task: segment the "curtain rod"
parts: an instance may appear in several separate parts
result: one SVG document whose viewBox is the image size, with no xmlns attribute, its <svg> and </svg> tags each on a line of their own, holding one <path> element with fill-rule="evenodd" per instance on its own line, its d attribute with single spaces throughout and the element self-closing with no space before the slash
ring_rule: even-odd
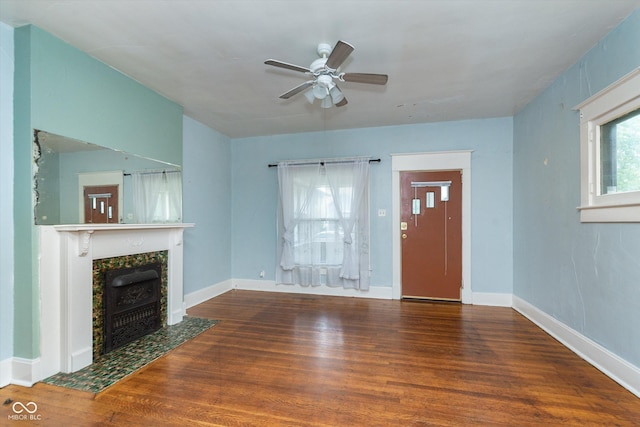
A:
<svg viewBox="0 0 640 427">
<path fill-rule="evenodd" d="M 158 174 L 177 173 L 181 171 L 179 170 L 169 170 L 167 171 L 146 172 L 137 172 L 142 175 L 153 174 Z M 131 176 L 134 172 L 130 173 L 123 173 L 124 176 Z"/>
<path fill-rule="evenodd" d="M 333 164 L 338 163 L 350 163 L 355 162 L 352 160 L 338 160 L 334 161 L 319 161 L 321 162 L 315 161 L 307 162 L 293 163 L 291 164 L 296 166 L 303 165 L 314 165 L 320 163 L 321 166 L 324 166 L 325 163 Z M 381 159 L 379 158 L 377 159 L 371 159 L 370 158 L 369 163 L 380 163 Z M 269 169 L 270 168 L 276 167 L 279 165 L 277 164 L 268 164 Z"/>
</svg>

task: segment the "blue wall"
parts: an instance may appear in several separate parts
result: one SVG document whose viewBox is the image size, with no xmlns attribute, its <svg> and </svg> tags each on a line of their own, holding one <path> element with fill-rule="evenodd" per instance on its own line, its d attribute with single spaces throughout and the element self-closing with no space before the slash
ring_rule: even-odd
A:
<svg viewBox="0 0 640 427">
<path fill-rule="evenodd" d="M 30 116 L 32 128 L 165 162 L 178 165 L 182 164 L 182 107 L 86 54 L 33 26 L 16 28 L 16 36 L 22 42 L 28 42 L 30 69 L 29 82 L 31 91 Z"/>
<path fill-rule="evenodd" d="M 578 62 L 561 76 L 541 95 L 514 118 L 514 294 L 635 365 L 640 366 L 640 233 L 640 224 L 581 224 L 576 207 L 580 205 L 580 144 L 578 112 L 572 108 L 640 65 L 640 10 L 605 37 Z"/>
<path fill-rule="evenodd" d="M 188 117 L 184 117 L 183 134 L 183 151 L 184 155 L 183 172 L 183 210 L 184 222 L 196 224 L 195 228 L 186 228 L 184 234 L 184 293 L 188 294 L 231 279 L 231 237 L 232 233 L 231 220 L 231 151 L 229 138 Z"/>
<path fill-rule="evenodd" d="M 391 154 L 455 150 L 472 150 L 472 288 L 474 292 L 512 293 L 512 263 L 512 118 L 491 119 L 295 134 L 232 140 L 233 277 L 237 279 L 258 279 L 261 269 L 266 271 L 265 279 L 275 280 L 276 250 L 276 211 L 278 194 L 276 170 L 266 165 L 286 159 L 326 158 L 365 155 L 382 159 L 381 163 L 371 165 L 371 286 L 392 287 L 392 222 Z M 387 217 L 377 217 L 378 209 L 387 209 Z"/>
<path fill-rule="evenodd" d="M 5 24 L 0 23 L 0 362 L 11 357 L 13 353 L 13 253 L 13 157 L 13 84 L 14 64 L 13 29 Z M 0 378 L 0 386 L 4 385 L 4 379 Z"/>
<path fill-rule="evenodd" d="M 170 101 L 64 42 L 33 26 L 26 26 L 14 29 L 15 47 L 15 84 L 13 165 L 14 169 L 14 196 L 13 201 L 14 233 L 21 238 L 14 241 L 14 356 L 30 358 L 39 356 L 39 297 L 37 265 L 38 257 L 38 234 L 34 222 L 32 198 L 32 150 L 33 128 L 179 165 L 182 163 L 182 107 Z"/>
</svg>

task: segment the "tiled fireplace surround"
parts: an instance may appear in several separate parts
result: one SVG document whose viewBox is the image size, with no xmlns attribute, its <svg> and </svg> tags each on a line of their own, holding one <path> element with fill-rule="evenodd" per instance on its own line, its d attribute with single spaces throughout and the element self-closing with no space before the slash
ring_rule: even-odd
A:
<svg viewBox="0 0 640 427">
<path fill-rule="evenodd" d="M 163 251 L 167 252 L 167 283 L 166 324 L 172 325 L 180 322 L 185 314 L 183 294 L 183 229 L 194 224 L 83 224 L 75 225 L 40 226 L 39 282 L 40 286 L 40 368 L 33 378 L 36 382 L 59 372 L 75 372 L 91 364 L 94 356 L 93 345 L 93 260 L 112 258 Z"/>
<path fill-rule="evenodd" d="M 157 251 L 138 254 L 126 255 L 116 257 L 97 259 L 93 260 L 92 282 L 93 304 L 92 318 L 93 328 L 93 356 L 94 360 L 104 354 L 104 335 L 106 308 L 104 299 L 107 285 L 106 278 L 106 273 L 110 271 L 116 271 L 127 267 L 139 268 L 155 264 L 161 264 L 162 274 L 160 278 L 160 317 L 162 326 L 166 326 L 167 318 L 166 310 L 167 306 L 167 285 L 168 251 Z"/>
</svg>

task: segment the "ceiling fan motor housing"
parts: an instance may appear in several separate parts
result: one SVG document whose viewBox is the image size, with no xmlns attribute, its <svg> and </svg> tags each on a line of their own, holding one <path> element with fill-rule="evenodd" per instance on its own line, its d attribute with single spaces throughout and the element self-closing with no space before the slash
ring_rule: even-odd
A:
<svg viewBox="0 0 640 427">
<path fill-rule="evenodd" d="M 313 61 L 309 68 L 315 74 L 321 71 L 322 70 L 324 70 L 326 62 L 327 62 L 327 58 L 326 57 L 324 58 L 320 58 Z"/>
</svg>

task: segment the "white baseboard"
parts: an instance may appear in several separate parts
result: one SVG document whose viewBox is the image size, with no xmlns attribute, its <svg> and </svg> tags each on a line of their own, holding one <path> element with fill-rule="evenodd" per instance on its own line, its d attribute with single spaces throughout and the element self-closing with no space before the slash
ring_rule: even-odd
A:
<svg viewBox="0 0 640 427">
<path fill-rule="evenodd" d="M 635 395 L 640 397 L 640 369 L 588 338 L 517 296 L 513 296 L 513 308 L 533 322 L 579 356 L 588 362 Z"/>
<path fill-rule="evenodd" d="M 358 297 L 380 299 L 392 299 L 392 287 L 373 286 L 368 291 L 362 291 L 351 289 L 345 289 L 337 287 L 317 286 L 306 286 L 277 284 L 272 280 L 236 279 L 231 279 L 194 292 L 189 294 L 185 295 L 185 306 L 189 308 L 222 294 L 232 289 L 275 292 L 307 294 L 335 296 Z M 474 292 L 472 295 L 472 304 L 476 305 L 510 307 L 512 306 L 512 295 L 501 293 L 490 293 Z"/>
<path fill-rule="evenodd" d="M 42 380 L 42 372 L 40 360 L 39 358 L 35 359 L 27 359 L 16 357 L 12 358 L 11 375 L 11 383 L 17 385 L 28 387 L 32 386 L 37 382 Z"/>
<path fill-rule="evenodd" d="M 12 368 L 13 358 L 7 358 L 7 359 L 0 361 L 0 388 L 4 387 L 11 383 L 12 373 Z"/>
<path fill-rule="evenodd" d="M 227 280 L 213 285 L 206 288 L 195 291 L 184 296 L 184 301 L 186 308 L 189 308 L 199 304 L 233 289 L 233 284 L 231 280 Z"/>
<path fill-rule="evenodd" d="M 316 286 L 314 287 L 310 286 L 306 287 L 298 285 L 292 285 L 276 284 L 275 281 L 269 280 L 234 279 L 233 284 L 235 289 L 261 291 L 307 294 L 333 296 L 355 297 L 381 299 L 392 299 L 392 288 L 375 286 L 370 287 L 369 291 L 363 291 L 352 289 L 345 289 L 338 287 Z"/>
<path fill-rule="evenodd" d="M 494 293 L 472 292 L 472 305 L 492 306 L 507 307 L 512 307 L 513 299 L 512 294 L 498 293 Z"/>
<path fill-rule="evenodd" d="M 93 362 L 93 348 L 91 345 L 90 347 L 86 347 L 78 351 L 72 353 L 70 360 L 71 364 L 70 368 L 70 372 L 75 372 L 79 370 L 92 364 Z"/>
<path fill-rule="evenodd" d="M 169 325 L 174 325 L 181 322 L 186 314 L 186 307 L 184 301 L 183 302 L 183 303 L 179 305 L 177 309 L 171 312 L 172 313 L 168 316 L 167 323 Z"/>
</svg>

